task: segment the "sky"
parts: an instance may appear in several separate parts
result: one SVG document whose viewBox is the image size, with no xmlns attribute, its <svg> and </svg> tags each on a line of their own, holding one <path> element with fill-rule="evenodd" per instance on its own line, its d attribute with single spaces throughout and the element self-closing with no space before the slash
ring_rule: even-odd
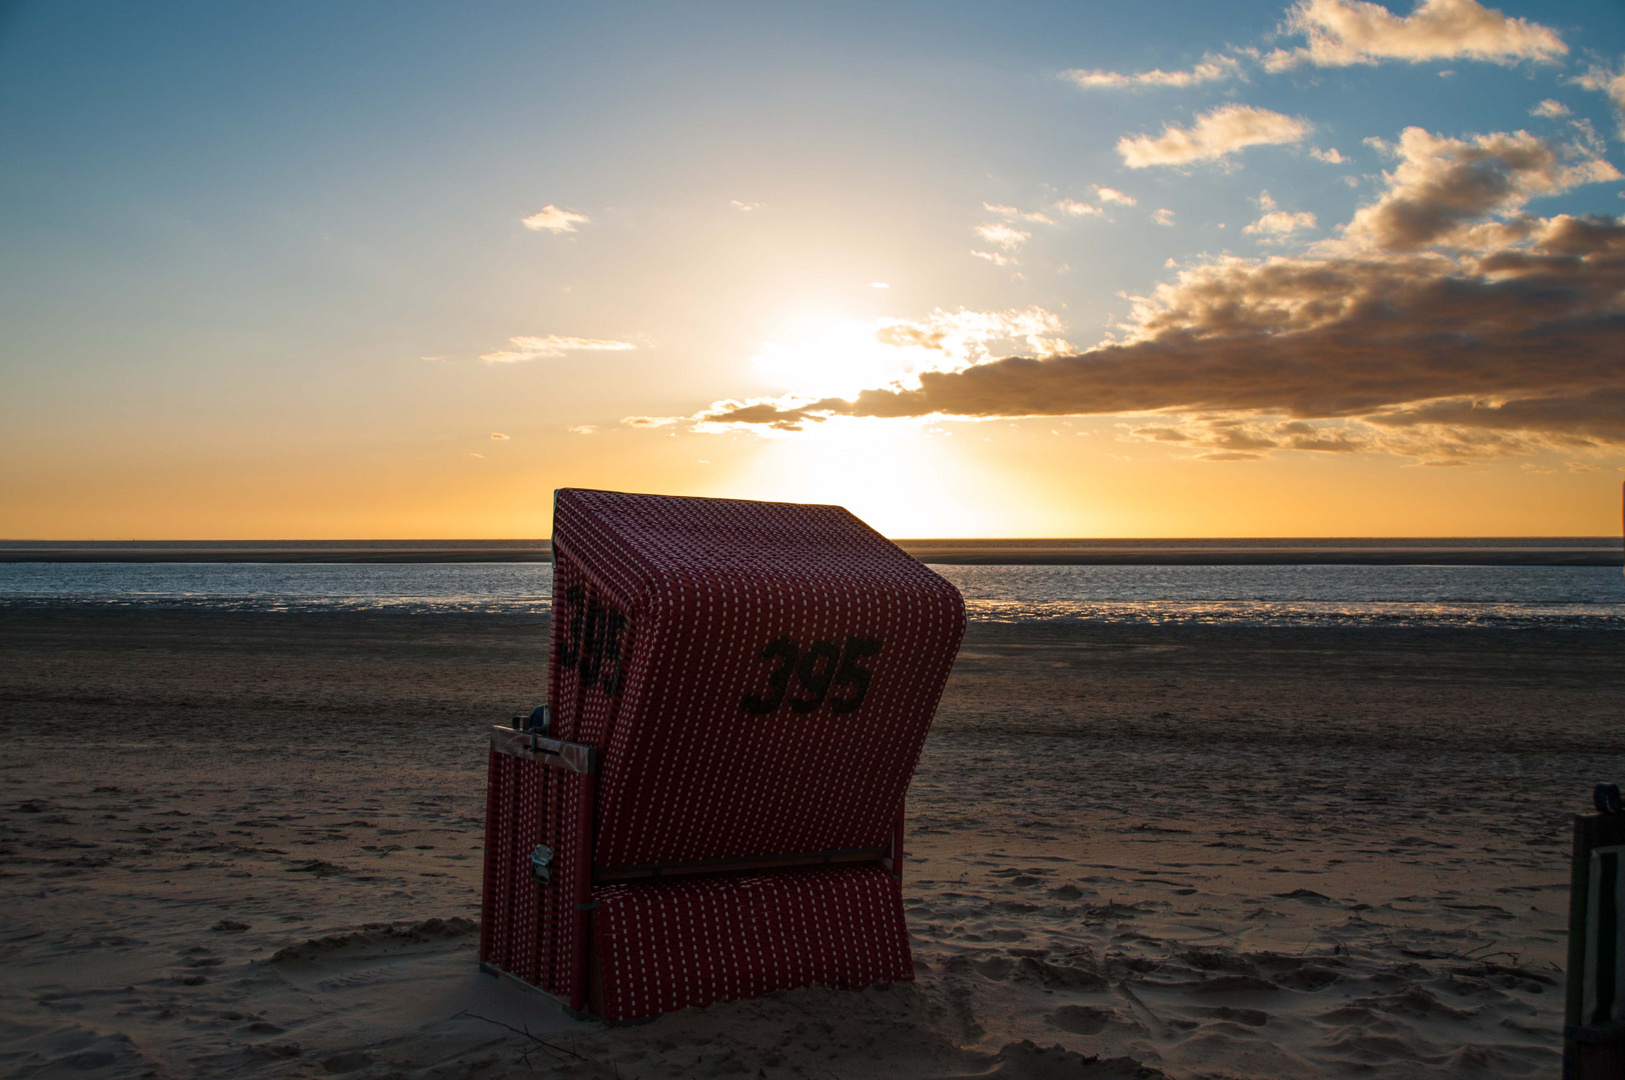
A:
<svg viewBox="0 0 1625 1080">
<path fill-rule="evenodd" d="M 562 486 L 842 504 L 893 537 L 1606 535 L 1619 531 L 1625 432 L 1625 8 L 1615 0 L 1479 5 L 1475 0 L 1009 4 L 98 3 L 0 3 L 0 538 L 541 538 L 551 531 L 551 491 Z"/>
</svg>

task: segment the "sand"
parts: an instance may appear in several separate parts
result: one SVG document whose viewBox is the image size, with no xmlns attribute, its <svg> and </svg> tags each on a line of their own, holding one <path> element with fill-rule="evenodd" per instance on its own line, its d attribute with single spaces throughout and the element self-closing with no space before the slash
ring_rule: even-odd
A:
<svg viewBox="0 0 1625 1080">
<path fill-rule="evenodd" d="M 542 696 L 545 618 L 124 610 L 0 607 L 0 1074 L 15 1077 L 400 1076 L 1081 1077 L 1558 1076 L 1567 891 L 1567 815 L 1586 808 L 1591 782 L 1625 774 L 1625 661 L 1616 632 L 1215 629 L 973 625 L 911 793 L 908 907 L 919 980 L 859 993 L 808 989 L 612 1029 L 568 1019 L 553 1004 L 479 974 L 475 966 L 486 725 L 527 710 Z"/>
</svg>

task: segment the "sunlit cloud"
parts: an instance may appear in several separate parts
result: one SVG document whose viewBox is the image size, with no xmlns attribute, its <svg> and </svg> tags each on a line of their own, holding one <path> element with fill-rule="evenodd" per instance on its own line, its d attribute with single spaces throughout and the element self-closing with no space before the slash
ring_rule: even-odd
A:
<svg viewBox="0 0 1625 1080">
<path fill-rule="evenodd" d="M 1625 292 L 1625 218 L 1526 215 L 1526 200 L 1620 176 L 1585 146 L 1551 144 L 1519 131 L 1454 139 L 1411 128 L 1384 149 L 1400 158 L 1377 197 L 1307 257 L 1252 259 L 1223 256 L 1178 269 L 1174 279 L 1137 298 L 1120 333 L 1083 352 L 1031 348 L 1030 355 L 965 354 L 954 364 L 924 366 L 907 379 L 876 378 L 860 391 L 718 403 L 699 417 L 710 426 L 768 426 L 788 431 L 831 417 L 1000 417 L 1094 415 L 1141 416 L 1124 437 L 1160 443 L 1210 461 L 1239 460 L 1287 451 L 1400 454 L 1432 466 L 1552 450 L 1625 453 L 1625 370 L 1620 363 L 1620 295 Z M 1283 210 L 1264 192 L 1254 235 L 1286 235 L 1315 222 Z"/>
<path fill-rule="evenodd" d="M 1151 221 L 1157 225 L 1166 226 L 1173 226 L 1175 223 L 1175 212 L 1168 208 L 1159 208 L 1153 212 L 1150 216 Z"/>
<path fill-rule="evenodd" d="M 1137 204 L 1137 199 L 1118 190 L 1108 187 L 1097 185 L 1094 188 L 1097 197 L 1102 203 L 1132 206 Z"/>
<path fill-rule="evenodd" d="M 1128 74 L 1097 70 L 1070 69 L 1061 73 L 1061 77 L 1082 88 L 1171 87 L 1186 87 L 1238 77 L 1241 71 L 1239 62 L 1231 56 L 1209 54 L 1189 70 L 1167 72 L 1159 69 L 1146 72 Z"/>
<path fill-rule="evenodd" d="M 1385 176 L 1387 187 L 1376 202 L 1360 208 L 1343 231 L 1342 246 L 1407 253 L 1436 244 L 1486 248 L 1522 239 L 1535 225 L 1518 220 L 1485 220 L 1515 215 L 1530 198 L 1559 194 L 1581 184 L 1618 179 L 1622 175 L 1592 147 L 1554 144 L 1523 131 L 1486 134 L 1459 139 L 1433 135 L 1420 127 L 1405 129 L 1396 145 L 1378 141 L 1379 149 L 1400 159 L 1397 167 Z"/>
<path fill-rule="evenodd" d="M 647 429 L 660 428 L 674 425 L 679 421 L 679 417 L 645 416 L 638 415 L 621 418 L 620 423 L 625 426 L 641 429 Z"/>
<path fill-rule="evenodd" d="M 1618 70 L 1606 66 L 1593 65 L 1587 71 L 1571 80 L 1572 83 L 1581 87 L 1606 94 L 1614 106 L 1618 117 L 1621 136 L 1625 138 L 1625 66 Z"/>
<path fill-rule="evenodd" d="M 989 223 L 973 227 L 972 231 L 984 240 L 1007 250 L 1016 250 L 1032 236 L 1031 232 L 1000 223 Z"/>
<path fill-rule="evenodd" d="M 1104 210 L 1100 207 L 1068 198 L 1060 200 L 1053 205 L 1058 212 L 1072 217 L 1103 216 Z"/>
<path fill-rule="evenodd" d="M 507 434 L 496 432 L 492 432 L 489 436 L 491 440 L 506 441 L 511 438 Z"/>
<path fill-rule="evenodd" d="M 1307 64 L 1328 68 L 1393 61 L 1422 62 L 1432 60 L 1471 59 L 1506 65 L 1527 61 L 1555 61 L 1569 51 L 1557 32 L 1524 18 L 1513 18 L 1471 0 L 1422 0 L 1409 15 L 1399 17 L 1381 5 L 1360 0 L 1303 0 L 1289 9 L 1282 31 L 1307 38 L 1306 46 L 1275 50 L 1262 58 L 1266 70 L 1279 71 Z"/>
<path fill-rule="evenodd" d="M 734 208 L 742 212 L 749 212 L 759 208 L 762 204 L 758 202 L 746 202 L 736 199 L 730 201 L 730 205 Z"/>
<path fill-rule="evenodd" d="M 1531 116 L 1555 119 L 1571 115 L 1571 109 L 1554 99 L 1545 99 L 1529 110 Z"/>
<path fill-rule="evenodd" d="M 569 427 L 567 433 L 585 436 L 589 436 L 596 433 L 599 429 L 596 425 L 586 424 Z"/>
<path fill-rule="evenodd" d="M 990 212 L 997 213 L 1008 218 L 1047 224 L 1054 224 L 1053 220 L 1041 211 L 1023 211 L 1016 207 L 1002 204 L 994 204 L 983 202 L 984 209 Z"/>
<path fill-rule="evenodd" d="M 588 216 L 577 212 L 568 210 L 549 204 L 536 213 L 520 220 L 526 228 L 536 231 L 549 231 L 555 233 L 572 233 L 576 231 L 575 225 L 590 223 Z"/>
<path fill-rule="evenodd" d="M 1295 213 L 1277 210 L 1265 214 L 1256 221 L 1243 228 L 1243 233 L 1261 235 L 1267 238 L 1276 238 L 1285 236 L 1302 229 L 1310 229 L 1316 226 L 1317 219 L 1313 212 L 1305 211 Z"/>
<path fill-rule="evenodd" d="M 541 336 L 518 336 L 508 339 L 512 349 L 483 354 L 478 358 L 489 363 L 514 363 L 546 358 L 558 358 L 574 351 L 627 351 L 637 348 L 634 344 L 622 341 L 593 339 L 555 335 Z"/>
<path fill-rule="evenodd" d="M 1128 167 L 1170 166 L 1220 159 L 1248 147 L 1299 142 L 1313 129 L 1307 121 L 1253 106 L 1226 105 L 1200 115 L 1189 130 L 1168 123 L 1160 136 L 1123 137 L 1116 146 Z"/>
<path fill-rule="evenodd" d="M 870 282 L 870 288 L 875 289 L 889 289 L 890 287 L 889 283 L 885 282 L 877 282 Z"/>
<path fill-rule="evenodd" d="M 973 249 L 969 253 L 974 257 L 988 262 L 997 267 L 1005 267 L 1019 264 L 1019 260 L 996 252 L 990 252 Z"/>
<path fill-rule="evenodd" d="M 1348 159 L 1335 148 L 1323 149 L 1315 147 L 1310 149 L 1310 156 L 1316 160 L 1331 164 L 1341 164 L 1346 163 Z"/>
<path fill-rule="evenodd" d="M 921 373 L 959 370 L 992 359 L 1001 348 L 1020 347 L 1045 356 L 1075 348 L 1062 336 L 1066 325 L 1056 314 L 1039 307 L 1001 311 L 938 310 L 921 320 L 890 318 L 809 318 L 784 328 L 785 334 L 764 344 L 752 359 L 752 368 L 766 383 L 798 400 L 856 393 L 877 384 L 915 385 Z M 625 423 L 652 418 L 629 418 Z M 755 399 L 775 403 L 781 399 Z"/>
</svg>

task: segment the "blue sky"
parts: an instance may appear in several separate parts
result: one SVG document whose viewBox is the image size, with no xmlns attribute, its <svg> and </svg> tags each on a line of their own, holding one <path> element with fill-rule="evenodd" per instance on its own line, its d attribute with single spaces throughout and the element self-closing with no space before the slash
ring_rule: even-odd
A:
<svg viewBox="0 0 1625 1080">
<path fill-rule="evenodd" d="M 1575 256 L 1561 216 L 1619 216 L 1625 12 L 1615 3 L 1393 8 L 1320 0 L 1315 4 L 886 5 L 423 5 L 10 4 L 0 20 L 0 317 L 0 533 L 18 536 L 545 535 L 550 489 L 567 485 L 844 502 L 893 535 L 1601 532 L 1615 518 L 1624 440 L 1609 233 Z M 1297 304 L 1257 292 L 1267 260 L 1343 268 L 1413 323 L 1381 377 L 1342 343 L 1377 340 L 1369 322 L 1252 327 L 1261 355 L 1326 356 L 1292 392 L 1253 393 L 1280 365 L 1241 370 L 1232 339 L 1222 380 L 1209 369 L 1218 330 L 1200 295 Z M 1590 328 L 1541 360 L 1555 323 L 1506 325 L 1467 360 L 1424 343 L 1489 333 L 1483 321 L 1412 325 L 1438 303 L 1395 283 L 1504 289 L 1495 258 L 1553 255 L 1561 245 L 1604 290 L 1563 316 Z M 1467 162 L 1505 189 L 1465 207 L 1447 230 L 1400 238 L 1395 222 L 1456 205 Z M 1010 383 L 1006 355 L 1040 357 L 1042 389 Z"/>
</svg>

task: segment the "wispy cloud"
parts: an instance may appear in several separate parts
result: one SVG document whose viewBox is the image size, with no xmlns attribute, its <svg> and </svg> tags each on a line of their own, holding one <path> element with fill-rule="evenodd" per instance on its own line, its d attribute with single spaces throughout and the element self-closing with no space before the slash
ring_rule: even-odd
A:
<svg viewBox="0 0 1625 1080">
<path fill-rule="evenodd" d="M 1016 207 L 1002 204 L 993 204 L 984 202 L 983 207 L 990 212 L 999 214 L 1007 218 L 1047 224 L 1054 224 L 1053 220 L 1041 211 L 1023 211 Z"/>
<path fill-rule="evenodd" d="M 1567 46 L 1555 31 L 1524 18 L 1513 18 L 1471 0 L 1422 0 L 1408 16 L 1398 16 L 1379 4 L 1353 0 L 1303 0 L 1291 8 L 1281 30 L 1306 37 L 1306 46 L 1275 50 L 1262 58 L 1266 70 L 1280 71 L 1306 64 L 1328 68 L 1391 61 L 1422 62 L 1432 60 L 1470 59 L 1508 65 L 1524 61 L 1554 61 L 1567 53 Z"/>
<path fill-rule="evenodd" d="M 507 441 L 511 438 L 506 434 L 497 432 L 493 432 L 489 435 L 491 440 L 502 441 Z"/>
<path fill-rule="evenodd" d="M 1168 208 L 1159 208 L 1149 216 L 1153 223 L 1163 226 L 1173 226 L 1175 223 L 1175 212 Z"/>
<path fill-rule="evenodd" d="M 568 433 L 585 436 L 589 436 L 596 433 L 599 429 L 596 425 L 586 424 L 567 428 Z"/>
<path fill-rule="evenodd" d="M 1346 163 L 1348 159 L 1335 148 L 1323 149 L 1315 147 L 1310 149 L 1310 156 L 1316 160 L 1331 164 L 1341 164 Z"/>
<path fill-rule="evenodd" d="M 1625 67 L 1617 70 L 1604 66 L 1594 65 L 1584 73 L 1570 81 L 1574 84 L 1594 91 L 1605 93 L 1614 105 L 1619 119 L 1619 129 L 1622 137 L 1625 137 Z"/>
<path fill-rule="evenodd" d="M 575 233 L 577 224 L 587 224 L 590 220 L 587 215 L 565 209 L 549 204 L 536 213 L 520 220 L 526 228 L 536 231 L 549 231 L 555 233 Z"/>
<path fill-rule="evenodd" d="M 1571 115 L 1571 109 L 1554 99 L 1545 99 L 1529 110 L 1530 115 L 1540 117 L 1556 119 Z"/>
<path fill-rule="evenodd" d="M 1129 74 L 1098 70 L 1070 69 L 1061 73 L 1061 77 L 1082 88 L 1171 87 L 1185 87 L 1237 77 L 1242 73 L 1239 62 L 1230 56 L 1209 54 L 1189 70 L 1165 71 L 1159 69 L 1146 72 Z"/>
<path fill-rule="evenodd" d="M 1117 204 L 1128 206 L 1136 205 L 1138 200 L 1133 197 L 1113 188 L 1096 185 L 1094 189 L 1099 200 L 1103 203 Z"/>
<path fill-rule="evenodd" d="M 1009 251 L 1017 250 L 1032 234 L 1028 231 L 1017 228 L 1001 223 L 989 223 L 973 227 L 972 231 L 986 241 Z"/>
<path fill-rule="evenodd" d="M 1257 107 L 1229 104 L 1198 116 L 1194 125 L 1188 129 L 1168 124 L 1160 136 L 1123 137 L 1116 146 L 1126 165 L 1132 168 L 1189 164 L 1193 162 L 1219 159 L 1250 146 L 1293 143 L 1301 140 L 1313 129 L 1307 121 Z"/>
<path fill-rule="evenodd" d="M 890 289 L 890 283 L 877 281 L 869 283 L 872 289 Z"/>
<path fill-rule="evenodd" d="M 635 349 L 635 345 L 629 342 L 554 335 L 541 336 L 516 336 L 509 339 L 511 349 L 482 354 L 479 359 L 491 363 L 509 363 L 522 362 L 545 358 L 558 358 L 575 351 L 627 351 Z"/>
<path fill-rule="evenodd" d="M 1003 267 L 1020 264 L 1018 259 L 995 252 L 990 252 L 973 249 L 969 253 L 975 257 L 991 263 L 996 266 Z"/>
<path fill-rule="evenodd" d="M 630 427 L 641 429 L 650 429 L 671 426 L 679 422 L 681 418 L 666 416 L 629 416 L 621 419 L 620 424 Z"/>
<path fill-rule="evenodd" d="M 1072 217 L 1103 216 L 1103 208 L 1068 198 L 1060 200 L 1053 205 L 1058 212 Z"/>
<path fill-rule="evenodd" d="M 733 208 L 742 212 L 749 212 L 759 208 L 762 204 L 758 202 L 746 202 L 736 199 L 730 201 L 730 204 Z"/>
</svg>

